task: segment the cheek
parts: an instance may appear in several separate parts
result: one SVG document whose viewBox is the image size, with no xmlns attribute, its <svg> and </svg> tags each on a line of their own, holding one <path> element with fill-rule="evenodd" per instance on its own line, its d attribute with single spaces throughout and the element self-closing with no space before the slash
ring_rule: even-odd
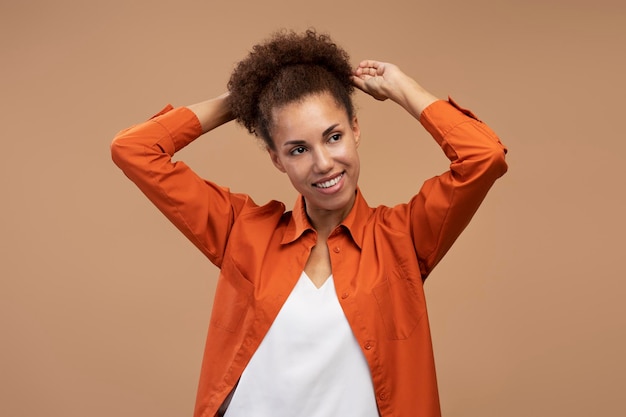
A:
<svg viewBox="0 0 626 417">
<path fill-rule="evenodd" d="M 356 144 L 350 144 L 350 146 L 347 146 L 341 150 L 341 155 L 337 155 L 343 160 L 349 162 L 353 164 L 358 163 L 359 159 L 359 156 L 357 151 Z"/>
<path fill-rule="evenodd" d="M 295 165 L 291 165 L 287 166 L 284 172 L 288 177 L 292 183 L 302 182 L 305 178 L 306 176 L 300 166 L 293 164 Z"/>
</svg>

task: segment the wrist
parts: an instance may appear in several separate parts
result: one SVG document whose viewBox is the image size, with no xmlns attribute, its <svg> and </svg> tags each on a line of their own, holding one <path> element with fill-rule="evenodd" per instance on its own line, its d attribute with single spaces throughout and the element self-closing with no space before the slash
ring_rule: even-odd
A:
<svg viewBox="0 0 626 417">
<path fill-rule="evenodd" d="M 202 132 L 205 133 L 213 129 L 234 119 L 230 106 L 229 99 L 229 94 L 225 93 L 215 98 L 188 106 L 191 111 L 194 112 L 200 123 L 202 128 Z"/>
<path fill-rule="evenodd" d="M 419 119 L 422 112 L 425 109 L 439 99 L 429 92 L 413 79 L 407 76 L 404 76 L 402 82 L 398 85 L 400 86 L 394 96 L 390 96 L 390 98 L 401 106 L 416 118 Z"/>
</svg>

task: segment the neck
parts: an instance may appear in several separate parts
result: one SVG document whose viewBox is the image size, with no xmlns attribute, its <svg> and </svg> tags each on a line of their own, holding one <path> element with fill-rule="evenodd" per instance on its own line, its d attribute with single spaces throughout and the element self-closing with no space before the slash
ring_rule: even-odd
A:
<svg viewBox="0 0 626 417">
<path fill-rule="evenodd" d="M 350 204 L 340 210 L 319 210 L 311 209 L 307 206 L 305 206 L 305 210 L 310 222 L 318 234 L 318 236 L 321 236 L 325 238 L 329 236 L 336 227 L 346 218 L 353 206 L 356 199 L 356 193 Z"/>
<path fill-rule="evenodd" d="M 333 230 L 340 224 L 345 217 L 342 213 L 330 212 L 323 213 L 317 212 L 311 213 L 307 211 L 307 214 L 311 223 L 313 227 L 317 232 L 319 237 L 328 237 Z"/>
</svg>

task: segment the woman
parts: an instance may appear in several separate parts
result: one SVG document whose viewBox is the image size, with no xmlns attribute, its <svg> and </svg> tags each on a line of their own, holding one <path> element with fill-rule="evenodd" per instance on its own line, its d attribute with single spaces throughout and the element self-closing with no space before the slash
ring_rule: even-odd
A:
<svg viewBox="0 0 626 417">
<path fill-rule="evenodd" d="M 440 416 L 440 412 L 431 342 L 422 283 L 460 234 L 497 178 L 506 172 L 505 149 L 489 127 L 451 101 L 438 100 L 393 64 L 363 60 L 353 72 L 347 54 L 326 36 L 309 31 L 303 34 L 282 32 L 257 47 L 234 69 L 225 95 L 187 107 L 167 108 L 147 122 L 120 132 L 112 144 L 113 161 L 220 270 L 202 367 L 195 416 Z M 351 99 L 354 86 L 378 100 L 391 99 L 420 121 L 451 160 L 450 170 L 424 183 L 418 193 L 407 203 L 393 207 L 369 208 L 358 188 L 360 130 Z M 183 163 L 170 161 L 173 154 L 203 134 L 235 119 L 264 141 L 273 165 L 287 176 L 300 195 L 291 211 L 275 200 L 259 207 L 248 195 L 237 194 L 199 177 Z"/>
</svg>

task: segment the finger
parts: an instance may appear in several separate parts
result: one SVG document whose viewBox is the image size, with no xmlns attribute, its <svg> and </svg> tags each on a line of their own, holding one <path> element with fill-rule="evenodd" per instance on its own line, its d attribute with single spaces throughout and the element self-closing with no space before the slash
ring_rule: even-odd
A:
<svg viewBox="0 0 626 417">
<path fill-rule="evenodd" d="M 380 65 L 381 64 L 379 61 L 373 60 L 364 60 L 360 62 L 358 66 L 362 68 L 375 68 L 377 69 Z"/>
<path fill-rule="evenodd" d="M 353 85 L 359 89 L 363 91 L 365 91 L 365 81 L 358 77 L 354 76 L 352 76 L 351 79 Z"/>
<path fill-rule="evenodd" d="M 376 69 L 367 67 L 363 68 L 360 67 L 356 69 L 353 72 L 352 76 L 357 77 L 365 81 L 378 75 Z"/>
</svg>

